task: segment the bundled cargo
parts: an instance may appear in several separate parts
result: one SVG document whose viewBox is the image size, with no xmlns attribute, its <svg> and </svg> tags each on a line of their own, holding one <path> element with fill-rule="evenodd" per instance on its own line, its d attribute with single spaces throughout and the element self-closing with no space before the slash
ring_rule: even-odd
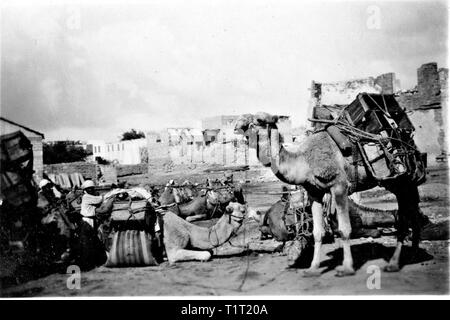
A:
<svg viewBox="0 0 450 320">
<path fill-rule="evenodd" d="M 0 136 L 1 158 L 1 179 L 0 183 L 1 191 L 1 197 L 4 204 L 17 209 L 25 205 L 32 204 L 36 199 L 36 191 L 32 180 L 33 168 L 33 155 L 32 146 L 29 140 L 20 130 L 13 133 Z"/>
<path fill-rule="evenodd" d="M 414 144 L 413 135 L 415 129 L 405 111 L 401 108 L 393 95 L 360 93 L 353 102 L 346 106 L 327 106 L 315 107 L 313 113 L 316 130 L 326 130 L 337 144 L 344 156 L 353 156 L 353 163 L 363 162 L 367 170 L 377 181 L 382 182 L 392 180 L 404 175 L 409 175 L 418 186 L 425 181 L 425 162 L 422 155 Z"/>
<path fill-rule="evenodd" d="M 151 208 L 147 200 L 134 200 L 134 201 L 130 199 L 129 201 L 115 201 L 113 204 L 111 220 L 119 222 L 126 222 L 131 220 L 144 221 L 146 212 L 151 209 Z"/>
<path fill-rule="evenodd" d="M 107 226 L 103 225 L 103 229 L 109 229 L 108 235 L 105 237 L 105 245 L 108 251 L 108 260 L 106 264 L 107 267 L 139 266 L 146 266 L 157 265 L 163 260 L 162 255 L 163 254 L 161 234 L 160 230 L 155 228 L 157 225 L 157 214 L 149 202 L 145 199 L 136 199 L 125 193 L 118 196 L 120 199 L 114 201 L 110 218 L 108 219 Z M 127 199 L 122 199 L 124 194 Z"/>
</svg>

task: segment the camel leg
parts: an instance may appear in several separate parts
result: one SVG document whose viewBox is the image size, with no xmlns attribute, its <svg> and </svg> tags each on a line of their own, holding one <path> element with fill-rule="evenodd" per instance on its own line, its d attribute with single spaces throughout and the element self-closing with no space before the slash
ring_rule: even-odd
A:
<svg viewBox="0 0 450 320">
<path fill-rule="evenodd" d="M 420 236 L 421 229 L 422 225 L 423 214 L 419 206 L 420 198 L 417 186 L 412 186 L 411 189 L 412 199 L 410 199 L 410 207 L 411 205 L 410 214 L 412 215 L 411 219 L 412 227 L 412 247 L 415 252 L 417 252 L 419 248 Z"/>
<path fill-rule="evenodd" d="M 384 269 L 387 272 L 396 272 L 400 270 L 400 257 L 403 245 L 404 240 L 408 232 L 407 213 L 408 208 L 407 204 L 409 200 L 407 197 L 402 195 L 402 192 L 396 192 L 395 194 L 397 199 L 398 205 L 397 223 L 396 227 L 397 231 L 397 243 L 396 248 L 393 255 Z"/>
<path fill-rule="evenodd" d="M 208 261 L 211 257 L 211 253 L 207 251 L 198 251 L 182 249 L 169 249 L 171 250 L 167 250 L 167 257 L 170 265 L 171 264 L 181 261 L 188 261 L 193 260 L 204 261 Z"/>
<path fill-rule="evenodd" d="M 312 262 L 309 269 L 305 270 L 303 275 L 306 277 L 318 276 L 322 273 L 319 268 L 320 264 L 321 247 L 322 243 L 322 239 L 325 233 L 323 222 L 323 212 L 322 203 L 318 201 L 314 200 L 311 207 L 313 218 L 313 225 L 314 247 L 314 253 Z"/>
<path fill-rule="evenodd" d="M 413 231 L 412 238 L 412 248 L 417 251 L 419 249 L 421 222 L 421 212 L 419 206 L 420 199 L 417 186 L 411 186 L 409 182 L 405 182 L 400 190 L 395 190 L 395 194 L 397 198 L 398 206 L 398 222 L 396 227 L 397 229 L 397 245 L 393 255 L 384 270 L 388 272 L 395 272 L 400 270 L 400 256 L 404 240 L 408 233 L 408 218 L 411 223 Z"/>
<path fill-rule="evenodd" d="M 347 189 L 344 185 L 339 185 L 331 190 L 332 195 L 336 208 L 337 217 L 338 223 L 338 228 L 340 233 L 344 256 L 343 263 L 342 265 L 336 268 L 337 276 L 343 276 L 356 274 L 353 267 L 353 260 L 352 256 L 350 243 L 351 225 L 349 214 L 348 204 Z"/>
</svg>

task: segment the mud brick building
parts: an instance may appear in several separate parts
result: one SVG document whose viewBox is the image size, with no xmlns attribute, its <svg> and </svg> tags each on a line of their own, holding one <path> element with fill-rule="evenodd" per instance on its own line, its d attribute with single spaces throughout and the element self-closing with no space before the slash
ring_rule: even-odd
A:
<svg viewBox="0 0 450 320">
<path fill-rule="evenodd" d="M 239 115 L 219 115 L 214 117 L 202 118 L 202 128 L 168 128 L 160 132 L 150 132 L 146 133 L 147 139 L 149 170 L 160 167 L 166 163 L 172 162 L 176 164 L 217 164 L 230 166 L 235 165 L 260 165 L 254 148 L 250 148 L 244 136 L 234 133 L 234 128 Z M 281 115 L 278 124 L 280 134 L 283 136 L 285 143 L 292 143 L 291 122 L 290 117 Z"/>
<path fill-rule="evenodd" d="M 442 155 L 446 155 L 448 151 L 447 128 L 448 70 L 447 68 L 438 68 L 437 63 L 433 62 L 424 64 L 417 69 L 417 86 L 409 90 L 400 90 L 400 83 L 393 72 L 374 77 L 328 83 L 312 82 L 311 93 L 308 115 L 312 117 L 312 107 L 322 105 L 346 105 L 355 99 L 358 93 L 362 92 L 373 93 L 394 94 L 401 107 L 407 110 L 409 116 L 415 127 L 415 140 L 420 151 L 428 153 L 428 162 L 433 165 Z"/>
<path fill-rule="evenodd" d="M 17 131 L 21 131 L 30 141 L 32 145 L 33 149 L 33 169 L 35 172 L 36 180 L 38 181 L 42 179 L 43 169 L 43 144 L 44 134 L 20 124 L 0 116 L 0 135 L 12 133 Z"/>
</svg>

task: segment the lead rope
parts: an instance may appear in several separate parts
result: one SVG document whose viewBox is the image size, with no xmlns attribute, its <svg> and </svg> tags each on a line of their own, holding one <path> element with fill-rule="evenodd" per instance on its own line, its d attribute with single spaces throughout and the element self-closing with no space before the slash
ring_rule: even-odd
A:
<svg viewBox="0 0 450 320">
<path fill-rule="evenodd" d="M 247 260 L 246 268 L 244 274 L 241 284 L 238 286 L 237 290 L 241 292 L 244 285 L 248 276 L 248 274 L 250 267 L 250 252 L 248 244 L 246 246 L 245 244 L 247 254 L 246 260 Z M 243 240 L 244 245 L 246 240 L 246 229 L 244 225 Z M 242 223 L 243 225 L 243 222 Z M 231 242 L 230 243 L 231 245 Z"/>
</svg>

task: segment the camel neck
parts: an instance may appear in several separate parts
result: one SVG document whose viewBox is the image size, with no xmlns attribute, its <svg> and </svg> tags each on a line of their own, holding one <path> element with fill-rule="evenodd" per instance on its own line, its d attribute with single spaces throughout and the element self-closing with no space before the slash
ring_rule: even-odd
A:
<svg viewBox="0 0 450 320">
<path fill-rule="evenodd" d="M 209 228 L 209 239 L 212 245 L 216 247 L 224 243 L 229 240 L 235 230 L 237 229 L 231 222 L 229 215 L 223 214 L 221 218 L 217 222 L 216 224 Z"/>
<path fill-rule="evenodd" d="M 305 156 L 300 147 L 295 151 L 290 151 L 285 148 L 281 142 L 281 137 L 276 126 L 275 126 L 267 130 L 269 131 L 258 135 L 258 144 L 257 155 L 259 160 L 266 166 L 270 166 L 272 171 L 278 179 L 286 183 L 293 184 L 298 184 L 303 181 L 298 180 L 299 174 L 298 176 L 299 170 L 307 170 L 308 166 L 306 162 Z"/>
</svg>

